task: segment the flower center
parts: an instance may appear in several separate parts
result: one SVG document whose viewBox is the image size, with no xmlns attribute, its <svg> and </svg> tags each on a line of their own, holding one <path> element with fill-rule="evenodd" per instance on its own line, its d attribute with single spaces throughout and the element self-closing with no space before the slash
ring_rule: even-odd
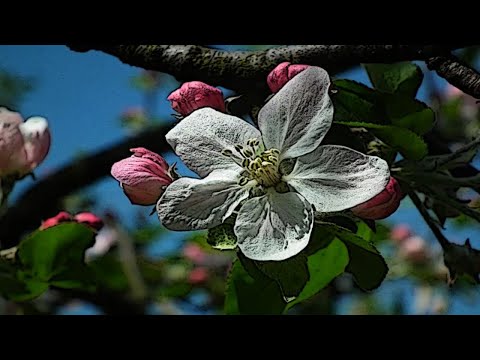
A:
<svg viewBox="0 0 480 360">
<path fill-rule="evenodd" d="M 263 151 L 260 147 L 260 141 L 255 138 L 247 140 L 246 145 L 238 144 L 234 146 L 236 153 L 229 149 L 223 149 L 222 154 L 231 158 L 244 169 L 242 176 L 238 182 L 242 187 L 251 181 L 255 181 L 258 184 L 265 187 L 271 187 L 280 183 L 281 179 L 281 175 L 278 168 L 279 162 L 279 150 L 274 148 Z"/>
</svg>

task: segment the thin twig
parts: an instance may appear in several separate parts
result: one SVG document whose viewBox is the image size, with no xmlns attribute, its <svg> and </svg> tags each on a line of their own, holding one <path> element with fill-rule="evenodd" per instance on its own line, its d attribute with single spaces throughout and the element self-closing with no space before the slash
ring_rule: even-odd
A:
<svg viewBox="0 0 480 360">
<path fill-rule="evenodd" d="M 407 193 L 420 213 L 423 218 L 434 234 L 443 250 L 446 251 L 451 247 L 451 243 L 446 239 L 440 230 L 435 223 L 417 195 L 411 188 Z"/>
</svg>

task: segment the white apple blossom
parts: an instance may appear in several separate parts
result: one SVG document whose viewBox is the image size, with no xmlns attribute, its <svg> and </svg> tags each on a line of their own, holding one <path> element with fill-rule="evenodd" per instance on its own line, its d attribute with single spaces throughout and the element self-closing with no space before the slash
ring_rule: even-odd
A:
<svg viewBox="0 0 480 360">
<path fill-rule="evenodd" d="M 163 225 L 170 229 L 179 231 L 207 229 L 219 225 L 235 212 L 236 216 L 234 229 L 240 250 L 249 258 L 256 260 L 271 260 L 280 261 L 296 255 L 307 246 L 314 223 L 314 212 L 332 212 L 347 209 L 369 200 L 384 189 L 390 178 L 388 165 L 383 159 L 367 155 L 343 146 L 329 145 L 319 146 L 322 140 L 330 128 L 333 117 L 333 107 L 329 94 L 330 79 L 326 71 L 317 67 L 310 67 L 289 81 L 260 111 L 258 117 L 258 129 L 242 119 L 207 108 L 197 110 L 185 118 L 166 135 L 167 140 L 177 154 L 189 168 L 197 173 L 201 179 L 183 177 L 170 184 L 157 204 L 158 215 Z"/>
</svg>

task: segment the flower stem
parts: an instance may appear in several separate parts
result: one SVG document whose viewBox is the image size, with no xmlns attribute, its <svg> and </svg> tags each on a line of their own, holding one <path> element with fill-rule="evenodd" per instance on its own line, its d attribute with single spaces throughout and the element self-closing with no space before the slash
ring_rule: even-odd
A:
<svg viewBox="0 0 480 360">
<path fill-rule="evenodd" d="M 122 229 L 115 223 L 119 233 L 118 240 L 118 249 L 124 273 L 129 283 L 132 292 L 132 296 L 135 300 L 140 302 L 145 300 L 147 296 L 147 289 L 140 272 L 135 254 L 135 250 L 133 246 L 131 237 Z"/>
</svg>

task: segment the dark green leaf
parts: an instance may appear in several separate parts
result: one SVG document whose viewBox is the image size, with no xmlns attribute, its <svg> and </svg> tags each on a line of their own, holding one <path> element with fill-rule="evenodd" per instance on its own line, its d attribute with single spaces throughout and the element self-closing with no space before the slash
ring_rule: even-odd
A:
<svg viewBox="0 0 480 360">
<path fill-rule="evenodd" d="M 168 284 L 166 284 L 160 287 L 157 291 L 157 296 L 162 297 L 174 298 L 185 297 L 189 294 L 192 289 L 191 285 L 184 282 L 181 282 L 177 283 L 166 285 Z"/>
<path fill-rule="evenodd" d="M 388 64 L 364 64 L 365 68 L 372 83 L 375 88 L 385 93 L 398 93 L 409 97 L 414 98 L 420 86 L 423 79 L 423 74 L 420 68 L 416 65 L 410 62 L 398 62 L 400 63 Z"/>
<path fill-rule="evenodd" d="M 334 104 L 335 111 L 334 116 L 334 121 L 356 121 L 378 123 L 385 123 L 386 117 L 383 107 L 382 98 L 372 89 L 360 83 L 350 80 L 342 80 L 334 80 L 334 86 L 337 91 L 338 92 L 332 95 L 332 100 Z"/>
<path fill-rule="evenodd" d="M 382 223 L 375 223 L 375 231 L 372 230 L 367 223 L 363 222 L 365 221 L 359 222 L 358 226 L 357 235 L 366 240 L 370 242 L 375 244 L 380 243 L 386 240 L 390 239 L 390 229 Z"/>
<path fill-rule="evenodd" d="M 29 274 L 28 274 L 23 271 L 16 271 L 16 278 L 21 285 L 22 286 L 8 289 L 8 293 L 6 297 L 14 301 L 28 301 L 36 298 L 45 292 L 48 288 L 48 283 L 36 280 L 31 278 Z"/>
<path fill-rule="evenodd" d="M 132 233 L 132 237 L 135 243 L 139 245 L 144 245 L 148 244 L 157 239 L 166 233 L 166 229 L 155 224 L 153 225 L 143 226 Z"/>
<path fill-rule="evenodd" d="M 385 143 L 400 152 L 406 159 L 415 160 L 419 160 L 426 156 L 428 152 L 428 147 L 421 137 L 409 130 L 401 127 L 390 125 L 383 125 L 361 122 L 339 122 L 342 124 L 354 127 L 363 127 L 369 129 L 377 137 Z"/>
<path fill-rule="evenodd" d="M 57 274 L 51 277 L 51 278 L 48 282 L 50 285 L 58 288 L 71 289 L 82 289 L 88 291 L 94 291 L 96 287 L 94 281 L 94 277 L 89 268 L 83 265 L 73 265 L 69 268 L 66 268 Z"/>
<path fill-rule="evenodd" d="M 118 257 L 113 254 L 107 254 L 97 258 L 89 263 L 88 266 L 97 284 L 105 288 L 116 291 L 125 291 L 129 289 L 129 284 L 124 272 L 122 265 Z"/>
<path fill-rule="evenodd" d="M 227 280 L 224 310 L 226 314 L 281 314 L 285 308 L 286 303 L 284 301 L 280 290 L 276 282 L 262 273 L 251 261 L 242 257 L 243 261 L 236 260 L 233 265 Z M 249 274 L 253 272 L 255 277 L 253 277 Z M 247 271 L 242 263 L 247 267 L 249 271 Z"/>
<path fill-rule="evenodd" d="M 307 256 L 302 253 L 283 261 L 255 261 L 255 263 L 260 270 L 266 275 L 276 281 L 277 281 L 283 294 L 286 299 L 294 298 L 298 296 L 310 278 L 307 263 Z"/>
<path fill-rule="evenodd" d="M 207 241 L 213 248 L 221 250 L 230 250 L 234 249 L 237 245 L 237 239 L 234 233 L 232 224 L 222 224 L 208 230 Z"/>
<path fill-rule="evenodd" d="M 432 109 L 431 109 L 424 103 L 412 98 L 394 95 L 385 94 L 384 99 L 386 108 L 386 112 L 393 125 L 406 128 L 411 130 L 417 134 L 422 135 L 431 130 L 434 125 L 435 119 L 435 115 Z"/>
<path fill-rule="evenodd" d="M 313 228 L 312 234 L 309 243 L 304 251 L 308 256 L 314 254 L 319 250 L 328 246 L 335 236 L 329 229 L 329 228 L 324 226 L 315 224 Z"/>
<path fill-rule="evenodd" d="M 88 270 L 84 262 L 84 254 L 85 250 L 94 245 L 95 233 L 91 228 L 85 225 L 71 222 L 73 223 L 65 223 L 40 231 L 36 231 L 21 241 L 18 250 L 18 257 L 26 272 L 30 273 L 32 278 L 43 282 L 47 282 L 51 280 L 60 279 L 66 280 L 65 275 L 71 276 L 73 272 L 78 276 L 82 276 L 82 271 L 85 270 L 84 274 L 88 275 Z"/>
<path fill-rule="evenodd" d="M 337 239 L 333 239 L 328 246 L 318 251 L 314 254 L 308 257 L 308 268 L 310 275 L 310 279 L 306 284 L 302 291 L 296 299 L 288 304 L 287 309 L 311 297 L 316 294 L 329 284 L 332 280 L 344 272 L 349 261 L 347 249 L 343 243 Z"/>
<path fill-rule="evenodd" d="M 13 301 L 23 301 L 32 299 L 38 296 L 46 290 L 46 288 L 38 287 L 36 283 L 22 279 L 13 265 L 0 259 L 0 296 Z"/>
<path fill-rule="evenodd" d="M 358 151 L 365 153 L 367 150 L 364 142 L 361 137 L 357 134 L 351 131 L 351 129 L 347 126 L 335 123 L 333 123 L 330 129 L 322 141 L 322 145 L 342 145 Z"/>
<path fill-rule="evenodd" d="M 6 107 L 13 111 L 18 111 L 19 105 L 25 96 L 35 88 L 35 79 L 31 77 L 22 77 L 18 75 L 2 70 L 0 70 L 0 102 L 1 106 Z"/>
<path fill-rule="evenodd" d="M 408 129 L 419 135 L 423 135 L 432 129 L 435 121 L 435 116 L 433 111 L 429 108 L 428 108 L 421 111 L 412 113 L 401 118 L 391 120 L 393 125 Z"/>
<path fill-rule="evenodd" d="M 372 290 L 376 288 L 381 284 L 388 272 L 388 267 L 384 259 L 375 247 L 367 240 L 347 230 L 339 227 L 335 228 L 331 227 L 340 240 L 342 240 L 347 247 L 350 260 L 346 270 L 352 274 L 358 286 L 365 290 Z M 359 233 L 370 238 L 372 237 L 366 233 L 367 231 L 362 227 Z"/>
</svg>

